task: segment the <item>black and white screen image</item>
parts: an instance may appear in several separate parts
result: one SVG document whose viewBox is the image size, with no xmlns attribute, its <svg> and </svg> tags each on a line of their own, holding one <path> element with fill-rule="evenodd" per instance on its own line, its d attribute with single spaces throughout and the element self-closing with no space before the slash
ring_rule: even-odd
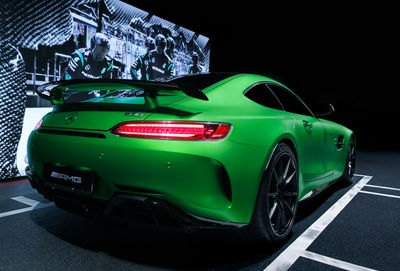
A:
<svg viewBox="0 0 400 271">
<path fill-rule="evenodd" d="M 51 111 L 51 105 L 49 101 L 41 99 L 35 92 L 38 86 L 53 81 L 90 78 L 95 79 L 105 78 L 120 79 L 153 80 L 160 77 L 205 72 L 209 72 L 210 46 L 209 38 L 118 0 L 68 0 L 64 1 L 50 0 L 33 1 L 29 0 L 11 0 L 2 2 L 0 9 L 0 103 L 0 174 L 0 180 L 12 178 L 22 175 L 27 164 L 26 147 L 28 136 L 37 123 L 46 113 Z"/>
<path fill-rule="evenodd" d="M 126 7 L 130 9 L 130 19 L 126 20 L 126 24 L 116 23 L 107 5 L 91 4 L 83 4 L 70 7 L 73 28 L 68 40 L 61 44 L 52 46 L 45 46 L 39 45 L 37 50 L 22 48 L 21 52 L 26 65 L 28 100 L 27 107 L 47 106 L 46 101 L 39 100 L 34 91 L 37 86 L 50 81 L 88 78 L 93 79 L 108 78 L 146 80 L 153 80 L 159 77 L 192 73 L 209 72 L 209 42 L 208 38 L 119 1 L 113 1 L 126 11 Z"/>
</svg>

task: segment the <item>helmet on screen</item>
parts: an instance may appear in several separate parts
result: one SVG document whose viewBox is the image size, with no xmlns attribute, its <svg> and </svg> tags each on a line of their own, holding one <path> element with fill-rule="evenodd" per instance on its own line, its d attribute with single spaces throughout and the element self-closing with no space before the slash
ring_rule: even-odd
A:
<svg viewBox="0 0 400 271">
<path fill-rule="evenodd" d="M 166 45 L 166 39 L 162 34 L 158 34 L 155 39 L 155 42 L 157 47 L 162 49 L 163 50 L 165 49 Z"/>
<path fill-rule="evenodd" d="M 169 49 L 173 49 L 175 45 L 174 40 L 172 37 L 169 37 L 167 40 L 167 48 Z"/>
<path fill-rule="evenodd" d="M 145 42 L 145 46 L 151 50 L 154 49 L 155 45 L 154 40 L 152 38 L 148 37 Z"/>
<path fill-rule="evenodd" d="M 98 46 L 107 47 L 105 48 L 110 49 L 110 43 L 108 37 L 102 33 L 96 33 L 93 38 L 94 46 Z"/>
</svg>

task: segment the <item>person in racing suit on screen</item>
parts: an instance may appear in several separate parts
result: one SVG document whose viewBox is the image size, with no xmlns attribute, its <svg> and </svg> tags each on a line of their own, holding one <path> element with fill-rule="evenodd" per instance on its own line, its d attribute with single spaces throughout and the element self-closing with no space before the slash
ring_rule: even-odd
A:
<svg viewBox="0 0 400 271">
<path fill-rule="evenodd" d="M 96 33 L 94 37 L 93 36 L 94 47 L 93 49 L 83 48 L 77 49 L 72 55 L 64 74 L 62 79 L 66 80 L 75 79 L 104 79 L 111 78 L 111 69 L 113 65 L 112 59 L 107 55 L 109 51 L 110 47 L 109 39 L 104 34 L 100 33 Z"/>
<path fill-rule="evenodd" d="M 149 52 L 148 59 L 149 63 L 148 68 L 148 80 L 152 80 L 160 77 L 173 75 L 173 63 L 171 59 L 166 55 L 165 51 L 167 42 L 165 38 L 162 34 L 158 34 L 155 39 L 156 47 L 155 49 Z"/>
<path fill-rule="evenodd" d="M 148 80 L 147 69 L 148 65 L 149 53 L 151 51 L 156 47 L 152 38 L 147 38 L 145 42 L 146 48 L 147 46 L 147 51 L 144 55 L 140 56 L 138 56 L 137 60 L 133 63 L 130 69 L 132 79 L 134 79 L 138 80 L 139 78 L 138 71 L 141 75 L 140 79 L 143 80 Z"/>
</svg>

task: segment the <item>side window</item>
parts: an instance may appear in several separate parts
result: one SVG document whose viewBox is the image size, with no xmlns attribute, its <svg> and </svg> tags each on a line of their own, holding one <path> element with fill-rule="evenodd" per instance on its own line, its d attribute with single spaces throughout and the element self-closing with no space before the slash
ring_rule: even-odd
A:
<svg viewBox="0 0 400 271">
<path fill-rule="evenodd" d="M 294 95 L 286 89 L 280 86 L 272 84 L 269 84 L 268 86 L 278 98 L 281 103 L 286 111 L 293 113 L 305 115 L 312 116 L 312 114 L 308 108 Z"/>
<path fill-rule="evenodd" d="M 275 96 L 270 90 L 264 83 L 262 83 L 254 86 L 247 90 L 244 94 L 247 98 L 261 105 L 271 108 L 281 110 L 283 110 L 282 106 Z"/>
</svg>

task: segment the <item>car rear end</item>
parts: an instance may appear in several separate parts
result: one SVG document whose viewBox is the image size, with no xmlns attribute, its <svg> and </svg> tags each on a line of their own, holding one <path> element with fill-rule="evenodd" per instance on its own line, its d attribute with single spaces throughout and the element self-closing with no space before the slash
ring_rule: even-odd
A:
<svg viewBox="0 0 400 271">
<path fill-rule="evenodd" d="M 174 94 L 134 97 L 115 96 L 107 99 L 107 94 L 101 94 L 82 103 L 57 103 L 60 99 L 53 93 L 54 112 L 47 114 L 29 137 L 28 146 L 28 174 L 32 184 L 38 191 L 61 207 L 89 215 L 104 215 L 116 219 L 156 223 L 167 225 L 182 225 L 186 229 L 224 227 L 240 228 L 250 221 L 253 200 L 240 200 L 236 190 L 246 193 L 247 187 L 242 178 L 254 178 L 257 174 L 253 172 L 258 165 L 251 169 L 242 169 L 239 175 L 234 172 L 240 164 L 238 157 L 250 157 L 257 153 L 261 157 L 265 157 L 265 149 L 237 143 L 228 139 L 234 127 L 218 118 L 204 120 L 197 110 L 182 110 L 174 109 L 173 105 L 182 103 L 193 98 L 172 91 Z M 105 91 L 103 87 L 99 92 Z"/>
</svg>

